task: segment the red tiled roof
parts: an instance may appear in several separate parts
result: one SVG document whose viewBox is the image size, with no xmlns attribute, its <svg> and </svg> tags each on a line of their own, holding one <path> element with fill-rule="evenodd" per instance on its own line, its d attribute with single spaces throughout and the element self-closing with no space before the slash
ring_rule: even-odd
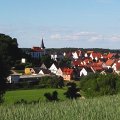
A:
<svg viewBox="0 0 120 120">
<path fill-rule="evenodd" d="M 37 52 L 41 52 L 43 50 L 39 47 L 34 47 L 33 46 L 32 51 Z"/>
<path fill-rule="evenodd" d="M 107 56 L 107 58 L 112 58 L 114 54 L 113 53 L 109 53 Z"/>
<path fill-rule="evenodd" d="M 96 71 L 102 71 L 104 69 L 102 67 L 98 66 L 93 66 L 92 68 Z"/>
<path fill-rule="evenodd" d="M 73 73 L 73 69 L 65 68 L 63 70 L 63 74 L 70 75 Z"/>
<path fill-rule="evenodd" d="M 107 67 L 108 66 L 112 66 L 114 64 L 115 60 L 116 59 L 108 59 L 106 62 Z"/>
<path fill-rule="evenodd" d="M 92 66 L 97 67 L 102 67 L 103 62 L 100 61 L 96 63 L 92 63 L 91 67 Z"/>
<path fill-rule="evenodd" d="M 93 52 L 94 53 L 91 53 L 94 59 L 96 56 L 97 58 L 101 58 L 102 54 L 101 53 L 97 53 Z"/>
<path fill-rule="evenodd" d="M 102 54 L 103 58 L 107 59 L 108 58 L 107 55 L 103 55 Z"/>
<path fill-rule="evenodd" d="M 83 60 L 75 60 L 71 62 L 74 64 L 72 65 L 76 66 L 80 66 L 82 61 Z"/>
<path fill-rule="evenodd" d="M 83 61 L 87 63 L 88 63 L 92 61 L 92 59 L 91 58 L 87 58 Z"/>
<path fill-rule="evenodd" d="M 120 70 L 120 63 L 116 63 L 116 69 L 119 70 Z"/>
</svg>

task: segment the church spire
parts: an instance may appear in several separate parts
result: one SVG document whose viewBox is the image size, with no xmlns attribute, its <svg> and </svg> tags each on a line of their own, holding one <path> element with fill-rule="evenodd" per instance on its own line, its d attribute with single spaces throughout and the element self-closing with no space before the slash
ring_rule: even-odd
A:
<svg viewBox="0 0 120 120">
<path fill-rule="evenodd" d="M 43 39 L 42 37 L 41 48 L 44 49 L 45 49 L 44 42 L 43 43 Z"/>
</svg>

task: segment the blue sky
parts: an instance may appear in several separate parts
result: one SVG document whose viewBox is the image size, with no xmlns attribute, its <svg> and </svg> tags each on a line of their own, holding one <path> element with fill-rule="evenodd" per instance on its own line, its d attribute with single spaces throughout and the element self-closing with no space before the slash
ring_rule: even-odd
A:
<svg viewBox="0 0 120 120">
<path fill-rule="evenodd" d="M 91 48 L 109 48 L 113 49 L 120 48 L 120 13 L 120 0 L 0 0 L 0 33 L 3 33 L 11 36 L 17 38 L 19 46 L 20 47 L 25 47 L 40 46 L 42 37 L 43 37 L 45 44 L 46 48 L 55 48 L 68 47 Z"/>
</svg>

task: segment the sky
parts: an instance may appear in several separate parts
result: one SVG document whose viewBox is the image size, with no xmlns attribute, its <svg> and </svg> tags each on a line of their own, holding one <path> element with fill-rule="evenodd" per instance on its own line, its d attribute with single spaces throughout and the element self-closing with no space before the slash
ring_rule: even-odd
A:
<svg viewBox="0 0 120 120">
<path fill-rule="evenodd" d="M 46 48 L 63 48 L 67 47 L 67 48 L 71 47 L 78 48 L 101 48 L 120 49 L 120 0 L 0 0 L 0 33 L 3 33 L 12 37 L 13 38 L 17 38 L 18 43 L 20 48 L 30 48 L 34 46 L 40 46 L 43 37 L 44 41 Z"/>
</svg>

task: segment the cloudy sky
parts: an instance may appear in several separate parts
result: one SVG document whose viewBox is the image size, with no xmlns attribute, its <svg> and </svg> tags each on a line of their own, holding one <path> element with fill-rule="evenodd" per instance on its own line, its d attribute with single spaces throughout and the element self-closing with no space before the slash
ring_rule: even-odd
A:
<svg viewBox="0 0 120 120">
<path fill-rule="evenodd" d="M 17 38 L 19 46 L 20 47 L 25 47 L 29 48 L 33 46 L 40 46 L 42 37 L 43 37 L 45 44 L 46 48 L 56 48 L 67 47 L 90 48 L 108 48 L 115 49 L 120 48 L 120 0 L 0 0 L 0 33 L 3 33 L 11 36 Z"/>
</svg>

